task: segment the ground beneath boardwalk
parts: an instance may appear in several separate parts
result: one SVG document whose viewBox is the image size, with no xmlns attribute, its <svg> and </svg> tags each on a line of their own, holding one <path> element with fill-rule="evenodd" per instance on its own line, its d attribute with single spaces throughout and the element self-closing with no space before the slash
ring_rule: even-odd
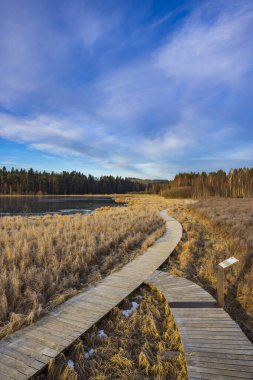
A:
<svg viewBox="0 0 253 380">
<path fill-rule="evenodd" d="M 129 379 L 173 379 L 182 380 L 187 379 L 186 366 L 179 334 L 176 327 L 168 305 L 162 294 L 157 289 L 146 286 L 142 286 L 121 303 L 119 307 L 115 307 L 99 324 L 95 326 L 78 341 L 74 345 L 66 354 L 61 356 L 49 366 L 48 372 L 39 376 L 36 380 L 92 379 L 100 380 L 119 379 L 124 380 Z"/>
</svg>

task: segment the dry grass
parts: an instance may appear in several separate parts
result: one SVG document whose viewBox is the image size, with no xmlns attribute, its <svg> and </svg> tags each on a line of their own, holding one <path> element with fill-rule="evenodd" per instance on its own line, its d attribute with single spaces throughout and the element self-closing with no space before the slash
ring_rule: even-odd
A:
<svg viewBox="0 0 253 380">
<path fill-rule="evenodd" d="M 213 198 L 193 203 L 186 207 L 184 203 L 178 204 L 171 208 L 170 214 L 176 218 L 182 223 L 184 230 L 183 240 L 178 246 L 174 255 L 170 260 L 170 270 L 174 273 L 189 278 L 202 285 L 215 296 L 217 287 L 217 267 L 218 263 L 229 257 L 234 256 L 241 261 L 227 272 L 227 277 L 225 295 L 225 308 L 231 315 L 241 326 L 250 339 L 253 341 L 253 228 L 253 199 L 217 199 Z"/>
<path fill-rule="evenodd" d="M 83 379 L 98 380 L 138 380 L 149 379 L 164 380 L 168 379 L 180 380 L 187 379 L 186 366 L 179 334 L 168 306 L 162 294 L 156 289 L 143 286 L 126 299 L 122 304 L 112 310 L 108 316 L 95 326 L 64 355 L 63 354 L 49 366 L 47 373 L 39 376 L 36 380 L 79 380 Z M 129 317 L 122 316 L 122 311 L 131 308 L 131 301 L 137 302 L 140 307 Z M 163 359 L 161 353 L 169 351 L 179 351 L 179 357 L 171 359 Z M 97 333 L 103 330 L 107 337 L 100 338 Z M 95 350 L 92 356 L 87 358 L 87 353 L 91 348 Z"/>
<path fill-rule="evenodd" d="M 143 251 L 164 233 L 165 225 L 157 211 L 159 207 L 156 199 L 154 203 L 137 205 L 135 201 L 128 207 L 107 208 L 101 209 L 92 215 L 86 216 L 80 215 L 62 216 L 26 217 L 0 217 L 0 334 L 1 338 L 24 325 L 32 322 L 39 316 L 87 286 L 120 268 Z"/>
</svg>

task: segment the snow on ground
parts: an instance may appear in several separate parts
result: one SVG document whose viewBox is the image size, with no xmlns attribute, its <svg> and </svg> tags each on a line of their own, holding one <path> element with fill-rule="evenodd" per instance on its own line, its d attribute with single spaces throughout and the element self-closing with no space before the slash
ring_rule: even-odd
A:
<svg viewBox="0 0 253 380">
<path fill-rule="evenodd" d="M 127 317 L 131 316 L 134 312 L 136 310 L 139 308 L 139 304 L 138 303 L 133 301 L 132 304 L 132 305 L 131 309 L 126 310 L 122 310 L 122 314 L 126 317 Z"/>
<path fill-rule="evenodd" d="M 73 370 L 74 370 L 74 362 L 72 360 L 68 360 L 67 363 L 68 367 Z"/>
<path fill-rule="evenodd" d="M 89 351 L 85 353 L 85 357 L 86 359 L 90 359 L 92 356 L 96 351 L 97 350 L 92 348 L 90 349 L 89 350 Z"/>
<path fill-rule="evenodd" d="M 103 331 L 105 330 L 99 330 L 97 336 L 100 338 L 106 338 L 107 336 L 107 334 Z"/>
</svg>

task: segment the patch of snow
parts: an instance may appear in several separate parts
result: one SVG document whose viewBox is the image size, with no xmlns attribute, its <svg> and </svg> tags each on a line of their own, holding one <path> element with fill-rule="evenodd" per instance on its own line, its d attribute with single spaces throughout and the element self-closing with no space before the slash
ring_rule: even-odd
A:
<svg viewBox="0 0 253 380">
<path fill-rule="evenodd" d="M 105 330 L 99 330 L 98 333 L 98 337 L 101 338 L 106 338 L 107 336 L 107 334 L 103 331 Z"/>
<path fill-rule="evenodd" d="M 133 301 L 132 304 L 132 305 L 131 309 L 125 310 L 122 311 L 122 314 L 126 317 L 127 317 L 131 316 L 134 312 L 136 310 L 139 308 L 139 304 L 138 303 Z"/>
<path fill-rule="evenodd" d="M 86 359 L 90 359 L 92 356 L 96 351 L 96 350 L 92 348 L 87 352 L 85 353 L 85 357 Z"/>
<path fill-rule="evenodd" d="M 68 360 L 67 363 L 68 367 L 73 370 L 74 370 L 74 362 L 72 360 Z"/>
<path fill-rule="evenodd" d="M 143 299 L 143 296 L 139 295 L 135 296 L 134 298 L 138 300 L 139 298 L 139 300 Z"/>
</svg>

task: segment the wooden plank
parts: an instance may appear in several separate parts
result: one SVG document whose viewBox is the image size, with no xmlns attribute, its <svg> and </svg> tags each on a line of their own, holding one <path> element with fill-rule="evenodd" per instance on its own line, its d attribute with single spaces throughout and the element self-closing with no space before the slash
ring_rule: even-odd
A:
<svg viewBox="0 0 253 380">
<path fill-rule="evenodd" d="M 71 326 L 75 326 L 79 327 L 83 329 L 83 331 L 88 330 L 86 329 L 90 328 L 91 324 L 90 322 L 86 322 L 82 323 L 78 322 L 77 321 L 72 319 L 70 316 L 61 315 L 57 317 L 57 319 L 59 322 L 64 321 L 62 322 L 67 323 Z"/>
<path fill-rule="evenodd" d="M 21 374 L 20 377 L 23 376 L 23 378 L 27 378 L 27 376 L 31 377 L 34 373 L 35 368 L 29 366 L 23 361 L 15 359 L 13 362 L 13 357 L 11 357 L 2 352 L 1 351 L 1 355 L 3 360 L 5 364 L 6 365 L 11 368 L 16 370 Z"/>
<path fill-rule="evenodd" d="M 197 316 L 193 318 L 189 318 L 188 316 L 183 316 L 181 317 L 177 317 L 177 321 L 180 322 L 186 322 L 190 321 L 197 322 L 202 322 L 204 321 L 211 322 L 216 320 L 217 319 L 209 316 L 204 317 L 206 316 L 201 317 Z M 221 322 L 225 322 L 229 321 L 233 323 L 235 322 L 233 320 L 226 317 L 226 315 L 222 315 L 219 317 L 219 321 Z"/>
<path fill-rule="evenodd" d="M 52 357 L 52 355 L 50 356 L 46 355 L 41 352 L 38 352 L 33 349 L 35 348 L 27 347 L 25 344 L 21 345 L 21 346 L 13 348 L 12 349 L 13 353 L 15 351 L 21 354 L 23 354 L 25 355 L 32 360 L 36 360 L 37 362 L 41 362 L 41 364 L 40 368 L 42 368 L 49 362 Z M 40 369 L 38 368 L 37 368 L 38 370 Z"/>
<path fill-rule="evenodd" d="M 222 361 L 224 362 L 217 362 L 205 360 L 200 360 L 202 359 L 198 357 L 197 359 L 189 359 L 186 361 L 190 364 L 196 365 L 196 364 L 201 366 L 205 368 L 211 368 L 228 370 L 242 373 L 246 371 L 247 375 L 251 375 L 252 376 L 253 372 L 253 367 L 251 366 L 247 366 L 244 361 L 243 364 L 239 365 L 235 362 L 229 363 Z M 248 378 L 252 378 L 253 377 L 248 377 Z"/>
<path fill-rule="evenodd" d="M 210 333 L 215 332 L 224 332 L 224 333 L 228 331 L 232 332 L 236 329 L 237 331 L 237 327 L 233 328 L 233 326 L 229 327 L 207 327 L 209 328 L 201 327 L 203 328 L 193 327 L 193 326 L 190 328 L 185 327 L 181 327 L 179 326 L 180 331 L 184 332 L 187 331 L 197 331 L 201 332 L 203 330 L 209 331 Z"/>
<path fill-rule="evenodd" d="M 247 353 L 248 352 L 250 353 L 252 349 L 252 347 L 250 346 L 245 346 L 244 344 L 238 345 L 240 344 L 233 345 L 229 345 L 221 343 L 213 343 L 193 342 L 187 342 L 183 341 L 184 343 L 185 348 L 193 348 L 201 346 L 201 348 L 207 348 L 211 350 L 211 351 L 215 351 L 217 349 L 227 350 L 229 351 L 231 350 L 236 353 L 239 351 L 239 352 L 243 352 Z"/>
<path fill-rule="evenodd" d="M 56 355 L 57 351 L 48 347 L 48 345 L 41 343 L 37 342 L 34 342 L 33 337 L 28 336 L 27 337 L 25 333 L 24 336 L 17 341 L 16 340 L 14 334 L 12 336 L 7 339 L 7 343 L 4 339 L 3 344 L 3 346 L 0 343 L 0 347 L 5 347 L 12 349 L 12 347 L 16 348 L 16 350 L 24 349 L 23 352 L 27 352 L 28 356 L 34 356 L 34 358 L 36 354 L 40 355 L 40 361 L 47 363 L 50 359 Z"/>
<path fill-rule="evenodd" d="M 78 336 L 79 336 L 79 331 L 73 331 L 68 328 L 66 324 L 63 324 L 61 321 L 61 324 L 57 323 L 51 323 L 53 322 L 46 324 L 46 327 L 42 326 L 42 329 L 46 328 L 47 331 L 54 336 L 62 338 L 62 331 L 64 331 L 66 339 L 71 338 Z"/>
<path fill-rule="evenodd" d="M 191 327 L 196 328 L 196 327 L 200 329 L 203 327 L 205 328 L 220 327 L 228 328 L 232 326 L 234 329 L 234 322 L 229 320 L 227 321 L 223 321 L 217 320 L 216 324 L 213 320 L 212 322 L 206 321 L 201 321 L 203 322 L 191 320 L 188 322 L 179 322 L 180 328 L 187 327 Z"/>
<path fill-rule="evenodd" d="M 156 270 L 154 277 L 150 276 L 148 280 L 150 284 L 158 287 L 163 293 L 168 302 L 172 307 L 171 309 L 180 333 L 185 352 L 189 379 L 215 380 L 224 379 L 230 380 L 241 379 L 253 379 L 253 346 L 243 333 L 240 328 L 223 309 L 216 307 L 201 307 L 201 301 L 206 298 L 204 294 L 207 294 L 207 298 L 215 301 L 212 296 L 203 290 L 197 290 L 198 285 L 187 285 L 186 283 L 193 284 L 187 280 L 182 281 L 180 277 L 167 280 L 167 274 L 164 272 L 159 275 Z M 173 302 L 177 298 L 176 307 Z M 188 300 L 188 307 L 184 306 Z M 189 300 L 193 301 L 190 306 Z M 172 290 L 169 286 L 173 284 Z"/>
<path fill-rule="evenodd" d="M 248 361 L 243 359 L 239 360 L 229 358 L 221 358 L 216 356 L 216 357 L 197 355 L 199 356 L 191 356 L 188 358 L 188 362 L 190 360 L 201 362 L 210 363 L 218 364 L 226 366 L 226 365 L 230 365 L 238 367 L 240 366 L 242 371 L 248 370 L 249 367 L 252 372 L 253 368 L 253 361 Z"/>
<path fill-rule="evenodd" d="M 230 331 L 223 334 L 212 334 L 212 336 L 210 337 L 210 333 L 207 331 L 203 330 L 201 331 L 191 331 L 187 332 L 187 330 L 184 334 L 184 336 L 186 339 L 191 337 L 197 339 L 198 337 L 208 339 L 210 338 L 216 339 L 233 339 L 233 341 L 238 340 L 238 339 L 241 340 L 245 341 L 245 336 L 243 336 L 241 331 Z"/>
<path fill-rule="evenodd" d="M 1 378 L 0 376 L 1 380 L 2 378 L 2 373 L 7 379 L 9 375 L 9 379 L 22 380 L 28 379 L 27 378 L 27 376 L 21 373 L 17 370 L 6 365 L 5 362 L 4 357 L 1 356 L 0 369 Z"/>
<path fill-rule="evenodd" d="M 224 375 L 220 375 L 216 374 L 214 378 L 214 376 L 213 374 L 203 373 L 199 373 L 195 371 L 192 369 L 190 369 L 188 373 L 188 379 L 191 380 L 195 379 L 198 380 L 234 380 L 238 380 L 238 377 L 233 377 Z"/>
<path fill-rule="evenodd" d="M 251 355 L 243 355 L 234 353 L 233 354 L 224 352 L 223 353 L 211 352 L 201 351 L 195 350 L 191 350 L 187 352 L 185 352 L 187 358 L 188 357 L 195 357 L 193 356 L 200 357 L 208 357 L 219 358 L 237 360 L 242 360 L 252 362 L 253 358 L 253 356 Z"/>
<path fill-rule="evenodd" d="M 205 344 L 214 345 L 233 346 L 235 345 L 235 340 L 234 338 L 229 340 L 225 339 L 204 339 L 206 338 L 198 339 L 191 339 L 193 338 L 187 339 L 184 336 L 183 341 L 185 345 L 192 344 L 196 344 L 201 345 Z M 243 340 L 239 341 L 236 339 L 237 344 L 237 348 L 239 347 L 250 348 L 251 350 L 251 343 L 245 343 Z"/>
<path fill-rule="evenodd" d="M 232 378 L 234 378 L 233 377 L 238 379 L 245 378 L 252 379 L 252 373 L 244 372 L 233 371 L 224 369 L 216 368 L 201 367 L 199 364 L 196 368 L 196 366 L 188 365 L 188 369 L 192 369 L 199 373 L 207 374 L 211 374 L 215 376 L 215 379 L 217 375 L 220 376 L 226 376 Z"/>
<path fill-rule="evenodd" d="M 42 364 L 42 362 L 38 362 L 36 359 L 32 359 L 26 355 L 14 349 L 4 349 L 3 347 L 1 348 L 0 349 L 0 353 L 3 354 L 12 358 L 16 361 L 17 360 L 23 363 L 25 363 L 35 371 L 40 369 Z"/>
</svg>

